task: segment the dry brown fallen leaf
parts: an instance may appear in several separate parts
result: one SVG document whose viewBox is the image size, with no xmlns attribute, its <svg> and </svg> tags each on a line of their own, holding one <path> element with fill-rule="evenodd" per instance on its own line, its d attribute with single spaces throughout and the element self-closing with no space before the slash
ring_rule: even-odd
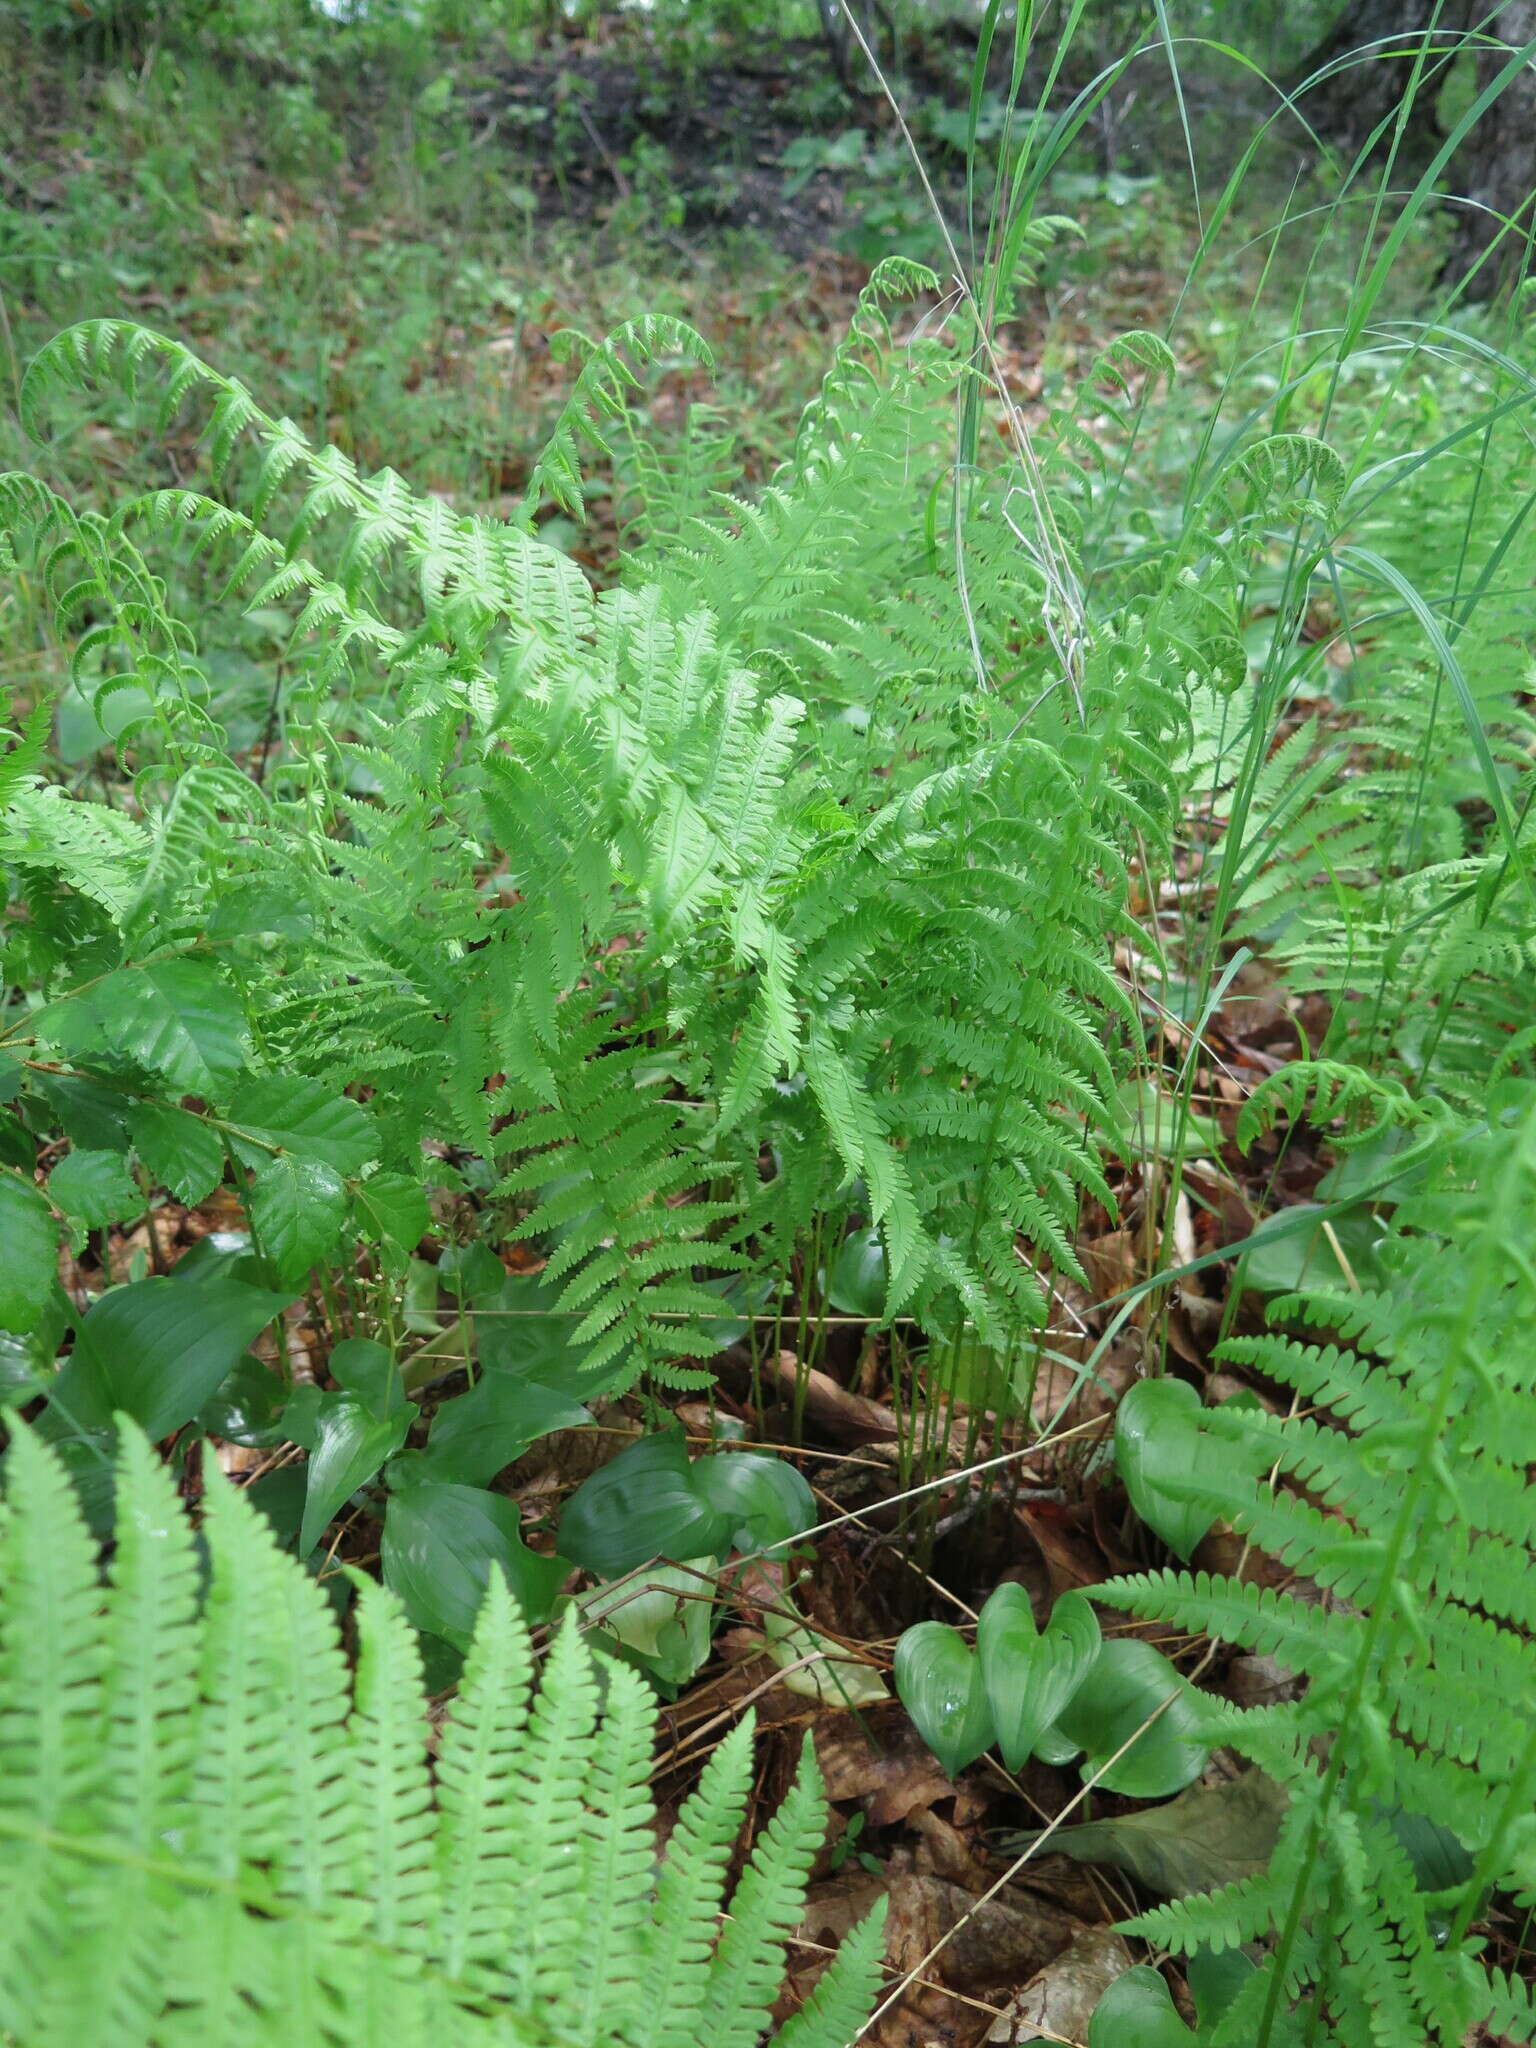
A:
<svg viewBox="0 0 1536 2048">
<path fill-rule="evenodd" d="M 830 1803 L 862 1801 L 869 1828 L 891 1827 L 949 1797 L 966 1800 L 967 1794 L 950 1782 L 902 1709 L 894 1707 L 854 1719 L 842 1714 L 820 1716 L 814 1724 L 816 1754 Z"/>
<path fill-rule="evenodd" d="M 1074 1942 L 1007 2003 L 1006 2016 L 992 2023 L 986 2042 L 1011 2048 L 1039 2037 L 1076 2044 L 1086 2042 L 1091 2017 L 1109 1984 L 1133 1965 L 1134 1956 L 1123 1938 L 1108 1927 L 1087 1928 Z"/>
</svg>

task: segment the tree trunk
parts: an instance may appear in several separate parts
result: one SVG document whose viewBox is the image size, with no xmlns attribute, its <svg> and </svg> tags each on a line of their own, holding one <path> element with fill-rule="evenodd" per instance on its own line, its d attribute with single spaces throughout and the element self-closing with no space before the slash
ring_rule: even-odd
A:
<svg viewBox="0 0 1536 2048">
<path fill-rule="evenodd" d="M 1536 59 L 1534 55 L 1507 83 L 1479 121 L 1449 168 L 1452 185 L 1468 202 L 1456 207 L 1456 222 L 1442 277 L 1447 282 L 1466 281 L 1467 296 L 1482 300 L 1531 271 L 1533 217 L 1536 213 Z M 1515 52 L 1536 41 L 1536 0 L 1507 0 L 1491 27 L 1499 42 L 1478 52 L 1478 92 L 1490 85 Z"/>
<path fill-rule="evenodd" d="M 1470 0 L 1371 0 L 1351 0 L 1330 35 L 1309 54 L 1298 75 L 1297 84 L 1328 71 L 1300 97 L 1301 112 L 1322 137 L 1354 158 L 1376 137 L 1372 153 L 1385 152 L 1396 129 L 1391 121 L 1410 83 L 1420 41 L 1432 32 L 1432 48 L 1448 50 L 1454 38 L 1468 23 Z M 1438 137 L 1434 104 L 1450 54 L 1426 59 L 1400 147 L 1411 159 L 1426 160 Z"/>
</svg>

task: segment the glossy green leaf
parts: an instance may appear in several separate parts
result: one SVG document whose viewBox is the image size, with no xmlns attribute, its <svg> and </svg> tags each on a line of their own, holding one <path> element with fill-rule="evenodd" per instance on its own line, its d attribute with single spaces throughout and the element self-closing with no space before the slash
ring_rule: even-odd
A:
<svg viewBox="0 0 1536 2048">
<path fill-rule="evenodd" d="M 229 1118 L 237 1151 L 247 1165 L 259 1168 L 275 1147 L 324 1164 L 341 1177 L 356 1176 L 378 1151 L 372 1118 L 364 1107 L 313 1079 L 273 1076 L 250 1079 L 237 1090 L 230 1104 Z"/>
<path fill-rule="evenodd" d="M 691 1467 L 694 1490 L 701 1501 L 730 1522 L 729 1548 L 746 1552 L 765 1550 L 811 1530 L 817 1519 L 815 1498 L 801 1472 L 787 1459 L 760 1452 L 742 1451 L 699 1457 Z"/>
<path fill-rule="evenodd" d="M 485 1484 L 521 1456 L 536 1439 L 556 1429 L 591 1426 L 590 1412 L 556 1389 L 499 1369 L 484 1371 L 474 1387 L 444 1403 L 434 1418 L 425 1460 L 432 1478 L 478 1485 Z"/>
<path fill-rule="evenodd" d="M 385 1345 L 369 1339 L 353 1338 L 344 1340 L 333 1348 L 328 1361 L 330 1375 L 342 1390 L 356 1399 L 373 1415 L 380 1418 L 407 1410 L 410 1406 L 395 1357 Z"/>
<path fill-rule="evenodd" d="M 1160 1974 L 1148 1965 L 1137 1965 L 1112 1981 L 1093 2014 L 1088 2033 L 1089 2048 L 1190 2048 L 1196 2037 L 1178 2014 L 1167 1986 Z"/>
<path fill-rule="evenodd" d="M 333 1394 L 325 1398 L 318 1413 L 314 1446 L 309 1455 L 304 1515 L 299 1538 L 299 1555 L 308 1555 L 344 1502 L 379 1471 L 391 1454 L 402 1446 L 414 1412 L 409 1405 L 381 1417 L 352 1394 Z"/>
<path fill-rule="evenodd" d="M 122 1091 L 82 1076 L 40 1073 L 35 1076 L 35 1086 L 54 1113 L 69 1140 L 82 1148 L 125 1152 L 131 1147 L 133 1104 Z"/>
<path fill-rule="evenodd" d="M 583 1482 L 565 1506 L 558 1536 L 563 1554 L 603 1578 L 616 1578 L 656 1558 L 723 1557 L 730 1546 L 732 1520 L 699 1498 L 681 1433 L 669 1430 L 642 1439 Z"/>
<path fill-rule="evenodd" d="M 1028 1593 L 1019 1584 L 1005 1583 L 997 1588 L 980 1611 L 977 1633 L 977 1654 L 997 1744 L 1007 1769 L 1018 1773 L 1026 1764 L 1044 1730 L 1058 1719 L 1097 1660 L 1102 1635 L 1092 1607 L 1082 1593 L 1066 1592 L 1057 1599 L 1045 1632 L 1037 1631 Z"/>
<path fill-rule="evenodd" d="M 199 1204 L 222 1180 L 225 1168 L 225 1151 L 218 1131 L 200 1118 L 171 1105 L 148 1103 L 136 1107 L 132 1122 L 132 1138 L 137 1153 L 154 1180 L 187 1205 Z"/>
<path fill-rule="evenodd" d="M 38 1150 L 36 1139 L 19 1118 L 7 1110 L 0 1110 L 0 1169 L 9 1168 L 19 1171 L 30 1181 Z M 0 1065 L 0 1078 L 4 1078 L 4 1067 Z"/>
<path fill-rule="evenodd" d="M 1205 1721 L 1192 1690 L 1163 1655 L 1142 1639 L 1107 1640 L 1071 1702 L 1053 1724 L 1055 1734 L 1085 1753 L 1081 1766 L 1085 1778 L 1102 1771 L 1095 1781 L 1106 1790 L 1141 1799 L 1161 1799 L 1181 1790 L 1203 1771 L 1209 1755 Z M 1126 1753 L 1108 1763 L 1123 1747 Z"/>
<path fill-rule="evenodd" d="M 197 1413 L 197 1425 L 208 1434 L 249 1448 L 269 1448 L 285 1441 L 284 1408 L 289 1393 L 281 1377 L 260 1359 L 248 1354 L 240 1359 Z"/>
<path fill-rule="evenodd" d="M 22 1334 L 35 1327 L 43 1315 L 58 1280 L 58 1229 L 45 1196 L 28 1181 L 0 1171 L 0 1244 L 5 1248 L 0 1259 L 0 1328 Z"/>
<path fill-rule="evenodd" d="M 48 1198 L 74 1223 L 85 1229 L 96 1229 L 143 1214 L 144 1199 L 127 1170 L 121 1154 L 115 1151 L 71 1150 L 52 1170 L 47 1183 Z"/>
<path fill-rule="evenodd" d="M 1243 1286 L 1264 1294 L 1286 1294 L 1302 1288 L 1348 1288 L 1349 1282 L 1338 1257 L 1341 1250 L 1361 1287 L 1375 1287 L 1384 1278 L 1376 1248 L 1384 1234 L 1382 1226 L 1366 1214 L 1348 1214 L 1333 1219 L 1330 1232 L 1324 1229 L 1325 1211 L 1320 1204 L 1296 1204 L 1259 1224 L 1239 1267 Z M 1301 1220 L 1313 1210 L 1317 1219 L 1309 1229 Z"/>
<path fill-rule="evenodd" d="M 898 1642 L 894 1663 L 896 1691 L 923 1740 L 952 1779 L 984 1752 L 995 1737 L 979 1660 L 955 1629 L 931 1620 L 907 1629 Z"/>
<path fill-rule="evenodd" d="M 77 1013 L 68 1023 L 70 1041 L 85 1054 L 100 1049 L 164 1079 L 175 1093 L 221 1099 L 244 1066 L 247 1047 L 245 1018 L 236 994 L 205 961 L 179 959 L 120 969 L 106 976 L 69 1008 Z"/>
<path fill-rule="evenodd" d="M 381 1548 L 384 1580 L 401 1600 L 413 1624 L 466 1650 L 492 1571 L 501 1570 L 529 1623 L 544 1621 L 570 1567 L 564 1558 L 539 1556 L 523 1544 L 516 1505 L 479 1488 L 420 1480 L 391 1495 L 386 1513 Z"/>
<path fill-rule="evenodd" d="M 360 1233 L 399 1254 L 412 1254 L 430 1226 L 430 1211 L 425 1193 L 416 1178 L 403 1174 L 382 1172 L 373 1174 L 354 1189 L 354 1208 Z"/>
<path fill-rule="evenodd" d="M 1201 2029 L 1209 2031 L 1241 1994 L 1257 1967 L 1240 1948 L 1218 1952 L 1200 1948 L 1186 1959 L 1184 1970 Z M 1275 2048 L 1281 2048 L 1295 2038 L 1287 2016 L 1274 2035 Z"/>
<path fill-rule="evenodd" d="M 826 1294 L 831 1307 L 838 1313 L 879 1319 L 884 1313 L 887 1291 L 887 1265 L 885 1248 L 878 1232 L 867 1230 L 853 1233 L 839 1246 L 826 1279 Z"/>
<path fill-rule="evenodd" d="M 1201 1402 L 1195 1390 L 1182 1380 L 1167 1377 L 1138 1381 L 1123 1395 L 1116 1413 L 1114 1447 L 1116 1465 L 1135 1513 L 1178 1555 L 1186 1561 L 1217 1518 L 1208 1500 L 1189 1497 L 1189 1489 L 1210 1466 L 1211 1451 L 1200 1430 Z"/>
<path fill-rule="evenodd" d="M 248 1211 L 264 1255 L 271 1261 L 281 1282 L 298 1286 L 314 1265 L 334 1252 L 341 1238 L 346 1209 L 346 1188 L 338 1172 L 322 1161 L 284 1152 L 270 1158 L 255 1177 L 249 1196 Z"/>
<path fill-rule="evenodd" d="M 192 1284 L 156 1276 L 113 1291 L 95 1303 L 83 1320 L 75 1348 L 61 1374 L 55 1398 L 61 1406 L 68 1404 L 88 1425 L 107 1426 L 116 1410 L 130 1415 L 153 1440 L 164 1436 L 198 1413 L 260 1331 L 280 1313 L 289 1299 L 219 1275 Z"/>
</svg>

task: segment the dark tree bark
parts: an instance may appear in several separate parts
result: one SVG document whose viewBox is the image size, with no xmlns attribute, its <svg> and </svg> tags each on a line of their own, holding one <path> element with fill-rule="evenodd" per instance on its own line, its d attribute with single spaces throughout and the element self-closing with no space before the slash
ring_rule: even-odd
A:
<svg viewBox="0 0 1536 2048">
<path fill-rule="evenodd" d="M 1450 184 L 1467 202 L 1457 207 L 1452 240 L 1443 273 L 1445 282 L 1466 282 L 1467 296 L 1483 300 L 1536 269 L 1532 259 L 1533 216 L 1536 212 L 1536 58 L 1534 54 L 1506 84 L 1475 126 L 1449 168 Z M 1490 27 L 1498 43 L 1480 48 L 1477 60 L 1479 93 L 1491 85 L 1517 52 L 1536 41 L 1536 0 L 1508 0 Z"/>
<path fill-rule="evenodd" d="M 1310 53 L 1297 74 L 1296 85 L 1318 76 L 1300 99 L 1301 112 L 1323 138 L 1354 158 L 1373 141 L 1373 154 L 1385 153 L 1395 132 L 1394 117 L 1413 77 L 1417 52 L 1428 35 L 1433 53 L 1422 63 L 1419 87 L 1405 124 L 1398 155 L 1424 161 L 1438 140 L 1434 103 L 1458 36 L 1465 29 L 1473 0 L 1373 0 L 1350 0 L 1330 35 Z"/>
</svg>

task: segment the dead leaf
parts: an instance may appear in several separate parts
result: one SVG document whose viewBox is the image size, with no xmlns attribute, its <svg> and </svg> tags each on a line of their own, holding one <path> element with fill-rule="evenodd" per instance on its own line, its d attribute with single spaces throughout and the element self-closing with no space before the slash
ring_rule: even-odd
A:
<svg viewBox="0 0 1536 2048">
<path fill-rule="evenodd" d="M 993 1899 L 980 1902 L 970 1890 L 934 1875 L 893 1869 L 884 1879 L 860 1872 L 839 1877 L 811 1889 L 800 1931 L 810 1940 L 833 1945 L 883 1896 L 889 1897 L 885 1952 L 888 1964 L 900 1975 L 919 1968 L 923 1977 L 972 1996 L 1010 1988 L 1037 1975 L 1082 1933 L 1082 1923 L 1038 1896 L 1009 1889 Z"/>
<path fill-rule="evenodd" d="M 1109 1984 L 1133 1965 L 1134 1958 L 1127 1942 L 1110 1928 L 1090 1928 L 1007 2004 L 1007 2017 L 996 2021 L 986 2039 L 1013 2048 L 1044 2034 L 1052 2040 L 1085 2043 L 1093 2013 Z"/>
<path fill-rule="evenodd" d="M 860 1800 L 871 1828 L 888 1828 L 955 1794 L 955 1790 L 903 1711 L 894 1708 L 888 1713 L 877 1713 L 854 1722 L 844 1715 L 818 1717 L 814 1727 L 816 1757 L 825 1782 L 827 1799 L 834 1803 Z"/>
<path fill-rule="evenodd" d="M 1279 1785 L 1255 1768 L 1213 1785 L 1197 1784 L 1170 1801 L 1115 1819 L 1081 1824 L 1057 1830 L 1050 1846 L 1080 1860 L 1109 1863 L 1129 1872 L 1151 1889 L 1169 1897 L 1182 1897 L 1254 1875 L 1268 1864 L 1287 1799 Z"/>
</svg>

